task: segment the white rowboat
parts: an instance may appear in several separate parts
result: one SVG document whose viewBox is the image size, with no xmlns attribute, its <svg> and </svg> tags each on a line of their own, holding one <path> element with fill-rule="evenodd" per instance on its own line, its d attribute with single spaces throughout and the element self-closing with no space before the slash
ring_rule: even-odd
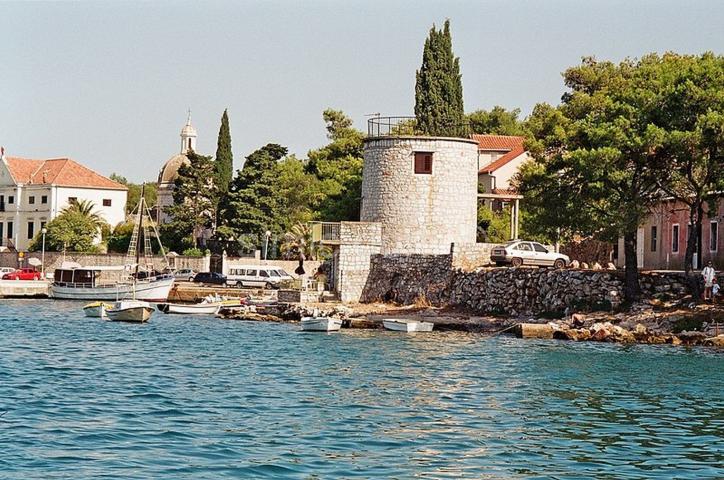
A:
<svg viewBox="0 0 724 480">
<path fill-rule="evenodd" d="M 302 317 L 301 322 L 301 331 L 317 331 L 326 332 L 339 331 L 342 325 L 342 320 L 340 319 L 324 317 Z"/>
<path fill-rule="evenodd" d="M 154 310 L 152 306 L 147 302 L 136 300 L 121 300 L 113 304 L 111 308 L 106 309 L 106 314 L 110 320 L 116 321 L 135 322 L 146 322 L 150 317 Z"/>
<path fill-rule="evenodd" d="M 415 320 L 403 319 L 384 319 L 383 324 L 385 329 L 393 331 L 408 332 L 432 332 L 434 325 L 432 322 L 427 322 Z"/>
<path fill-rule="evenodd" d="M 113 307 L 111 304 L 100 302 L 94 302 L 86 305 L 82 308 L 86 317 L 102 318 L 106 317 L 106 309 Z"/>
<path fill-rule="evenodd" d="M 216 314 L 223 303 L 219 302 L 207 303 L 203 302 L 196 304 L 184 304 L 162 303 L 157 305 L 158 310 L 167 314 Z"/>
</svg>

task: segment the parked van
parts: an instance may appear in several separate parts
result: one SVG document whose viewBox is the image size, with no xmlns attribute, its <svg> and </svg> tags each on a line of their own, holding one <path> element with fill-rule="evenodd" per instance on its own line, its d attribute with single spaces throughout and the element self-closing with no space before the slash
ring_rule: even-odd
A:
<svg viewBox="0 0 724 480">
<path fill-rule="evenodd" d="M 278 288 L 282 282 L 294 280 L 289 274 L 280 267 L 257 265 L 249 265 L 247 266 L 237 266 L 229 269 L 227 276 L 227 284 L 239 287 L 249 287 Z"/>
</svg>

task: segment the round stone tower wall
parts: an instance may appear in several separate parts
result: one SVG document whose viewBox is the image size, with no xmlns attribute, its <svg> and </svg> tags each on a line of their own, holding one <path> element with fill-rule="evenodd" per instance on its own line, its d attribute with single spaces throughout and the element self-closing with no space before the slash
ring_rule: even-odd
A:
<svg viewBox="0 0 724 480">
<path fill-rule="evenodd" d="M 477 142 L 465 139 L 432 137 L 375 137 L 365 139 L 361 213 L 361 222 L 379 222 L 382 226 L 382 254 L 405 253 L 450 254 L 451 243 L 472 243 L 476 242 L 478 162 Z M 416 153 L 432 153 L 432 173 L 416 173 Z"/>
</svg>

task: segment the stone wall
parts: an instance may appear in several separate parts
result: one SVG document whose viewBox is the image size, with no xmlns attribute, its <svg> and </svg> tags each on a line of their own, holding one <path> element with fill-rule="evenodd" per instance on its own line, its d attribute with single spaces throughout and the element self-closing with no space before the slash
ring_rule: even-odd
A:
<svg viewBox="0 0 724 480">
<path fill-rule="evenodd" d="M 448 254 L 452 242 L 474 243 L 476 238 L 477 216 L 477 174 L 478 168 L 477 145 L 475 141 L 465 139 L 430 137 L 384 137 L 365 139 L 362 191 L 361 220 L 365 222 L 379 222 L 382 226 L 382 253 Z M 429 152 L 433 153 L 432 174 L 415 174 L 414 160 L 415 152 Z"/>
<path fill-rule="evenodd" d="M 56 268 L 60 268 L 63 261 L 74 262 L 84 266 L 122 266 L 127 264 L 127 258 L 125 254 L 95 254 L 72 252 L 45 252 L 45 272 L 52 273 Z M 192 268 L 197 271 L 208 271 L 209 265 L 209 257 L 187 257 L 174 255 L 167 257 L 171 268 Z M 24 262 L 20 264 L 17 252 L 1 252 L 0 257 L 0 266 L 17 268 L 30 265 L 27 261 L 31 258 L 36 258 L 39 262 L 42 257 L 42 252 L 31 252 L 25 253 Z M 151 260 L 154 268 L 160 270 L 166 266 L 162 256 L 153 256 Z M 107 272 L 108 279 L 112 277 L 113 272 Z M 118 272 L 119 276 L 123 272 Z"/>
<path fill-rule="evenodd" d="M 603 266 L 607 265 L 611 261 L 613 248 L 613 244 L 590 238 L 576 238 L 560 246 L 560 253 L 567 255 L 572 260 L 577 260 L 580 262 L 585 262 L 590 265 L 597 263 Z"/>
<path fill-rule="evenodd" d="M 453 268 L 451 255 L 398 255 L 376 255 L 372 259 L 369 277 L 361 297 L 362 302 L 382 301 L 403 304 L 412 304 L 424 301 L 437 306 L 449 305 L 462 308 L 477 313 L 493 313 L 513 315 L 535 315 L 545 313 L 563 313 L 567 308 L 571 310 L 606 309 L 623 298 L 624 271 L 558 270 L 538 268 L 488 268 L 472 272 Z M 644 298 L 667 294 L 672 298 L 679 298 L 689 293 L 684 274 L 675 272 L 641 272 L 640 282 Z M 724 274 L 718 280 L 724 281 Z"/>
<path fill-rule="evenodd" d="M 596 271 L 568 270 L 553 270 L 533 268 L 496 268 L 473 273 L 457 272 L 453 275 L 450 301 L 451 305 L 482 313 L 497 313 L 515 316 L 522 314 L 540 314 L 546 312 L 554 312 L 563 313 L 567 307 L 574 310 L 610 308 L 611 292 L 615 292 L 615 298 L 622 299 L 623 287 L 622 278 L 615 273 Z"/>
<path fill-rule="evenodd" d="M 358 222 L 340 222 L 340 245 L 334 250 L 334 262 L 335 268 L 334 275 L 335 289 L 339 292 L 340 298 L 343 302 L 355 302 L 359 301 L 367 282 L 370 269 L 370 260 L 372 256 L 380 253 L 382 238 L 382 227 L 380 223 Z"/>
<path fill-rule="evenodd" d="M 492 249 L 499 244 L 485 243 L 453 243 L 451 248 L 452 262 L 452 268 L 461 269 L 467 271 L 473 270 L 477 268 L 490 265 L 491 263 L 490 257 Z"/>
<path fill-rule="evenodd" d="M 451 255 L 434 255 L 414 254 L 410 255 L 394 254 L 391 255 L 377 255 L 372 258 L 370 272 L 361 297 L 361 302 L 374 302 L 378 301 L 402 304 L 412 304 L 416 302 L 424 301 L 436 305 L 448 304 L 451 273 Z"/>
</svg>

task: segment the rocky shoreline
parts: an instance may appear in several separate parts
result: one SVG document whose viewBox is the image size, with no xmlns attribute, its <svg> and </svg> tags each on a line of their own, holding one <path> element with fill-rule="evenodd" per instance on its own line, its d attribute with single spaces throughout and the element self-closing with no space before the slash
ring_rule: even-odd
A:
<svg viewBox="0 0 724 480">
<path fill-rule="evenodd" d="M 226 309 L 219 312 L 219 317 L 227 319 L 279 322 L 297 322 L 301 317 L 315 315 L 328 316 L 343 319 L 347 328 L 382 328 L 382 318 L 408 318 L 434 322 L 436 331 L 461 331 L 485 334 L 514 333 L 523 338 L 544 338 L 574 341 L 684 345 L 699 345 L 724 347 L 724 305 L 700 305 L 651 301 L 635 305 L 630 311 L 613 313 L 607 312 L 575 313 L 565 318 L 557 319 L 490 316 L 478 316 L 462 310 L 421 305 L 402 306 L 384 303 L 347 305 L 335 304 L 286 304 L 282 303 L 238 309 Z"/>
</svg>

